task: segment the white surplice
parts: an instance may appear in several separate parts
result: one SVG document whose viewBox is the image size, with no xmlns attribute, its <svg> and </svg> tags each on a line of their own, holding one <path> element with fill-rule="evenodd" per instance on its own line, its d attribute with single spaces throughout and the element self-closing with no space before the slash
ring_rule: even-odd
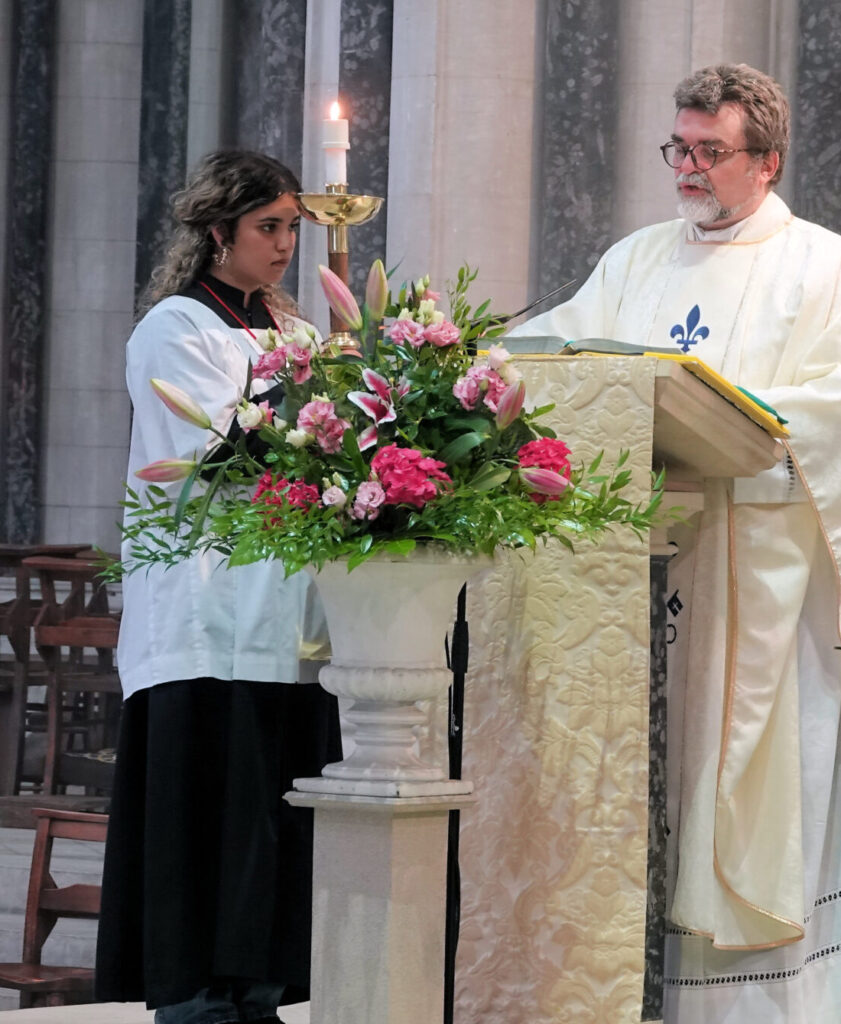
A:
<svg viewBox="0 0 841 1024">
<path fill-rule="evenodd" d="M 515 329 L 516 334 L 557 336 L 565 339 L 608 338 L 691 353 L 773 406 L 790 421 L 790 459 L 752 480 L 709 484 L 691 555 L 684 557 L 673 576 L 686 607 L 670 662 L 685 681 L 669 717 L 670 780 L 681 789 L 671 808 L 670 823 L 678 854 L 670 916 L 676 927 L 670 951 L 674 977 L 667 992 L 667 1020 L 684 1022 L 758 1020 L 801 1024 L 841 1020 L 841 853 L 837 850 L 841 819 L 833 804 L 841 687 L 839 640 L 841 521 L 841 236 L 794 217 L 773 192 L 752 216 L 725 232 L 698 232 L 680 219 L 634 232 L 611 248 L 573 299 Z M 826 973 L 834 955 L 839 978 Z"/>
</svg>

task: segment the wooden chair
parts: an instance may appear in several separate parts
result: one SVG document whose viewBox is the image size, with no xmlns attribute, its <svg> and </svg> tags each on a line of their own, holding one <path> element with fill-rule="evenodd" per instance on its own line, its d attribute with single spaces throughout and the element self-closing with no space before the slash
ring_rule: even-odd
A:
<svg viewBox="0 0 841 1024">
<path fill-rule="evenodd" d="M 119 616 L 109 613 L 106 590 L 98 579 L 99 565 L 82 558 L 36 557 L 24 559 L 24 565 L 37 574 L 41 584 L 42 604 L 34 623 L 35 645 L 46 667 L 47 681 L 46 729 L 47 744 L 42 787 L 42 793 L 54 793 L 57 787 L 73 784 L 83 785 L 89 789 L 108 790 L 113 773 L 113 757 L 101 756 L 101 748 L 114 748 L 121 703 L 121 689 L 113 658 L 119 631 Z M 68 594 L 59 600 L 56 584 L 66 584 Z M 78 737 L 82 749 L 74 751 L 67 741 Z"/>
<path fill-rule="evenodd" d="M 83 544 L 51 545 L 28 545 L 0 543 L 0 575 L 15 577 L 15 598 L 0 604 L 0 635 L 6 638 L 11 649 L 10 655 L 0 657 L 0 796 L 18 793 L 19 788 L 28 686 L 43 681 L 37 677 L 43 673 L 43 667 L 38 659 L 33 663 L 30 657 L 31 630 L 41 603 L 39 598 L 31 593 L 31 570 L 23 564 L 24 559 L 38 555 L 72 557 L 90 548 Z"/>
<path fill-rule="evenodd" d="M 104 842 L 106 836 L 108 815 L 40 808 L 34 808 L 33 813 L 37 819 L 24 923 L 23 953 L 21 962 L 0 963 L 0 987 L 19 990 L 21 1008 L 93 1002 L 94 968 L 46 965 L 42 964 L 42 948 L 59 917 L 94 919 L 99 916 L 101 889 L 100 885 L 76 884 L 58 887 L 51 874 L 51 857 L 54 838 Z"/>
</svg>

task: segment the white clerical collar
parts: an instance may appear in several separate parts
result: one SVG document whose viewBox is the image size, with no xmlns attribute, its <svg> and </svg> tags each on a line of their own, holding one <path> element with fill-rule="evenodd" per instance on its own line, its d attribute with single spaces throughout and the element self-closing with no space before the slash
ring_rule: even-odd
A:
<svg viewBox="0 0 841 1024">
<path fill-rule="evenodd" d="M 751 241 L 756 241 L 774 233 L 786 224 L 792 217 L 790 210 L 774 191 L 770 191 L 756 210 L 750 215 L 725 228 L 707 229 L 686 220 L 687 241 L 707 244 Z"/>
</svg>

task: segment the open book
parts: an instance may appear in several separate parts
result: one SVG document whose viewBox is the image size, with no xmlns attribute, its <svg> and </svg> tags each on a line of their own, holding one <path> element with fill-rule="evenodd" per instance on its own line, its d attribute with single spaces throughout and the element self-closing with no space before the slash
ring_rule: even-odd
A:
<svg viewBox="0 0 841 1024">
<path fill-rule="evenodd" d="M 694 355 L 686 354 L 669 349 L 630 343 L 610 339 L 594 338 L 569 341 L 556 337 L 539 335 L 523 336 L 507 336 L 502 339 L 506 349 L 514 355 L 534 354 L 556 356 L 560 355 L 579 356 L 583 355 L 604 356 L 650 356 L 677 362 L 694 374 L 719 393 L 774 437 L 789 437 L 789 432 L 785 425 L 787 421 L 769 405 L 743 388 L 727 380 Z"/>
</svg>

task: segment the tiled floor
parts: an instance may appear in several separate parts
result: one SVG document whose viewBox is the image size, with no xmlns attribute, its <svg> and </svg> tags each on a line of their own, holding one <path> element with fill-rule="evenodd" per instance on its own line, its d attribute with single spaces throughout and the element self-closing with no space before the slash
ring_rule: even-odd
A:
<svg viewBox="0 0 841 1024">
<path fill-rule="evenodd" d="M 24 910 L 34 832 L 26 829 L 0 828 L 0 961 L 15 961 L 20 959 Z M 0 989 L 0 1010 L 5 1024 L 79 1024 L 149 1024 L 155 1015 L 141 1004 L 108 1004 L 42 1009 L 18 1010 L 19 998 L 15 991 Z M 45 962 L 70 963 L 82 966 L 93 966 L 96 937 L 96 921 L 60 919 L 45 946 Z M 75 882 L 100 883 L 104 844 L 56 840 L 52 858 L 53 874 L 59 884 Z M 284 1008 L 281 1015 L 285 1024 L 309 1024 L 309 1003 Z"/>
</svg>

